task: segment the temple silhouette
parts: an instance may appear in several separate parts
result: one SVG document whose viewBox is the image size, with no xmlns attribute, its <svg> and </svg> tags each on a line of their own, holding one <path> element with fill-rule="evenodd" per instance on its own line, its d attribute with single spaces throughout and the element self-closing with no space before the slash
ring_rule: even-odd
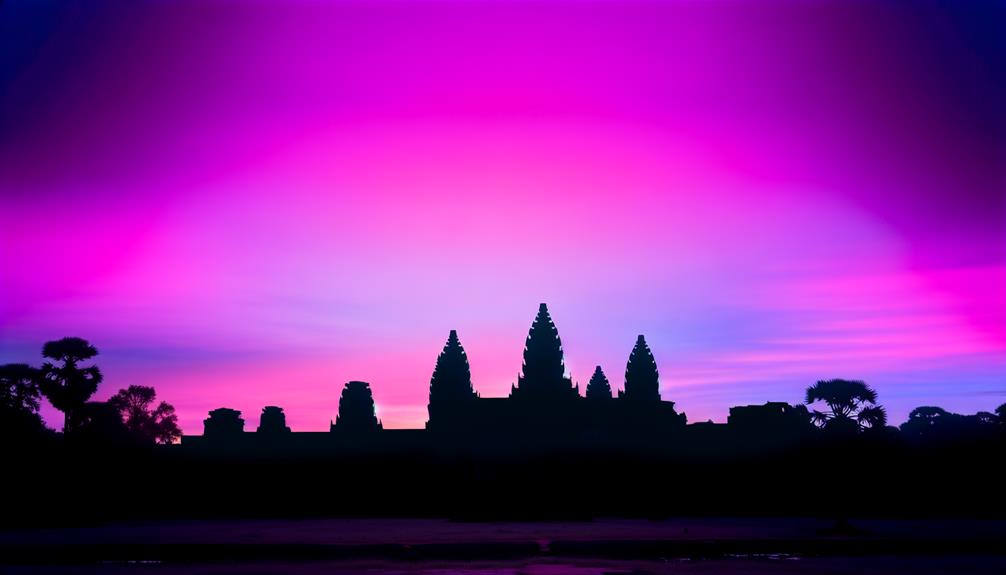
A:
<svg viewBox="0 0 1006 575">
<path fill-rule="evenodd" d="M 182 446 L 197 448 L 246 450 L 265 449 L 309 450 L 331 447 L 399 448 L 411 445 L 483 448 L 489 445 L 544 447 L 559 445 L 622 443 L 642 444 L 662 441 L 681 433 L 687 422 L 685 414 L 676 412 L 674 402 L 660 398 L 658 367 L 643 335 L 639 335 L 626 364 L 624 387 L 615 397 L 601 366 L 596 367 L 583 395 L 566 373 L 561 339 L 545 303 L 541 303 L 525 340 L 522 369 L 508 397 L 481 397 L 473 385 L 468 358 L 456 331 L 452 329 L 433 369 L 429 390 L 428 419 L 424 429 L 384 430 L 377 417 L 370 384 L 358 380 L 346 383 L 340 396 L 338 415 L 328 432 L 290 432 L 281 407 L 265 406 L 256 431 L 245 431 L 240 412 L 225 407 L 210 411 L 201 436 L 183 435 Z M 753 406 L 753 414 L 763 413 Z"/>
<path fill-rule="evenodd" d="M 481 397 L 472 381 L 469 360 L 457 332 L 451 331 L 431 370 L 427 423 L 420 429 L 383 429 L 369 382 L 351 381 L 342 385 L 337 414 L 321 432 L 292 432 L 281 405 L 265 405 L 257 415 L 222 406 L 209 412 L 201 435 L 182 435 L 180 444 L 130 432 L 116 407 L 122 401 L 154 400 L 153 389 L 122 390 L 111 402 L 88 402 L 76 408 L 69 433 L 13 434 L 6 456 L 22 485 L 35 485 L 46 497 L 28 498 L 14 517 L 21 522 L 37 517 L 98 518 L 105 517 L 402 516 L 447 517 L 463 520 L 506 520 L 609 517 L 664 517 L 674 515 L 800 515 L 837 512 L 840 521 L 850 509 L 863 516 L 969 516 L 1002 518 L 1006 512 L 1000 474 L 993 471 L 1006 439 L 1006 403 L 991 411 L 962 416 L 931 405 L 916 408 L 900 428 L 889 425 L 875 390 L 861 380 L 822 379 L 807 387 L 804 404 L 777 402 L 731 407 L 727 423 L 689 422 L 661 392 L 658 366 L 644 336 L 638 336 L 627 359 L 621 392 L 615 393 L 608 375 L 598 365 L 582 390 L 567 376 L 559 331 L 542 303 L 525 340 L 522 366 L 507 397 Z M 44 357 L 92 358 L 96 349 L 83 339 L 67 338 L 44 345 Z M 13 365 L 2 373 L 10 398 L 26 385 L 26 366 Z M 74 376 L 97 366 L 48 366 Z M 827 505 L 828 501 L 861 498 L 859 504 Z M 159 505 L 141 505 L 154 493 Z"/>
</svg>

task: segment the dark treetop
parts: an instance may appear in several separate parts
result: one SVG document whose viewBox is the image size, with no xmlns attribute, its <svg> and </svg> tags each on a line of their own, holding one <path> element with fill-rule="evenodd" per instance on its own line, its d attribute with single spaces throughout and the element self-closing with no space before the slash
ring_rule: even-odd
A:
<svg viewBox="0 0 1006 575">
<path fill-rule="evenodd" d="M 40 402 L 40 394 L 37 386 L 38 370 L 30 365 L 17 363 L 0 366 L 0 433 L 4 437 L 19 435 L 35 435 L 46 430 L 39 414 Z"/>
<path fill-rule="evenodd" d="M 155 405 L 156 397 L 156 392 L 153 387 L 134 385 L 130 385 L 127 389 L 122 389 L 109 399 L 107 403 L 118 412 L 120 417 L 128 430 L 136 437 L 150 443 L 171 443 L 181 437 L 181 431 L 178 425 L 174 407 L 169 403 L 162 401 Z"/>
<path fill-rule="evenodd" d="M 816 424 L 828 431 L 842 433 L 853 433 L 863 429 L 883 429 L 887 422 L 886 412 L 882 406 L 877 405 L 877 394 L 875 390 L 862 381 L 854 380 L 832 379 L 818 381 L 806 390 L 806 404 L 811 405 L 819 402 L 828 406 L 826 411 L 814 410 L 811 415 Z"/>
<path fill-rule="evenodd" d="M 74 424 L 74 412 L 81 407 L 94 394 L 102 380 L 102 374 L 97 366 L 82 367 L 78 364 L 99 355 L 97 349 L 85 340 L 77 337 L 68 337 L 45 343 L 42 352 L 43 357 L 53 360 L 45 362 L 41 369 L 39 389 L 54 407 L 64 413 L 64 429 L 71 429 Z"/>
</svg>

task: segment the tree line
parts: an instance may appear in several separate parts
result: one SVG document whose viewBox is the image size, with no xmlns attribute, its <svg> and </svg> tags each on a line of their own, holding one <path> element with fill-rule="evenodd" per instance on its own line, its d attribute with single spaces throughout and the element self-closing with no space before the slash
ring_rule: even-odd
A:
<svg viewBox="0 0 1006 575">
<path fill-rule="evenodd" d="M 163 444 L 176 442 L 181 436 L 174 407 L 165 401 L 158 402 L 154 387 L 134 385 L 121 389 L 104 402 L 90 401 L 104 378 L 99 366 L 88 363 L 99 354 L 97 348 L 83 338 L 67 337 L 58 340 L 46 342 L 42 348 L 42 355 L 46 360 L 39 368 L 21 362 L 0 365 L 0 436 L 4 438 L 25 439 L 40 438 L 53 433 L 44 423 L 39 413 L 43 398 L 64 415 L 63 435 L 67 438 L 105 442 L 128 442 L 142 444 Z"/>
</svg>

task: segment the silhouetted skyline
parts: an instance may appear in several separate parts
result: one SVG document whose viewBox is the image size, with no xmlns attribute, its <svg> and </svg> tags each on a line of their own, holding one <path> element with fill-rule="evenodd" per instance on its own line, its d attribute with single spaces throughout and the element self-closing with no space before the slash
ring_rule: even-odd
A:
<svg viewBox="0 0 1006 575">
<path fill-rule="evenodd" d="M 224 406 L 209 411 L 200 434 L 181 435 L 172 404 L 158 399 L 154 388 L 134 385 L 119 389 L 108 402 L 91 399 L 102 380 L 97 346 L 79 337 L 66 337 L 42 344 L 43 365 L 0 364 L 0 456 L 27 484 L 65 483 L 62 471 L 86 466 L 91 488 L 126 493 L 159 492 L 163 507 L 111 504 L 107 497 L 81 498 L 79 489 L 39 489 L 52 496 L 41 500 L 42 515 L 153 518 L 195 513 L 203 517 L 237 514 L 429 514 L 462 518 L 638 516 L 672 513 L 736 513 L 805 514 L 821 495 L 868 487 L 872 495 L 869 514 L 986 515 L 1001 513 L 999 477 L 976 463 L 1000 453 L 1006 436 L 1006 403 L 974 414 L 954 413 L 935 405 L 918 406 L 900 426 L 891 426 L 879 391 L 864 381 L 823 378 L 806 387 L 804 405 L 777 401 L 731 407 L 727 423 L 692 422 L 660 393 L 659 370 L 643 335 L 638 336 L 625 366 L 625 392 L 613 397 L 602 370 L 597 366 L 584 396 L 564 374 L 564 352 L 558 329 L 543 302 L 527 332 L 522 370 L 508 397 L 481 397 L 473 386 L 464 345 L 456 330 L 451 330 L 430 377 L 429 420 L 425 429 L 383 429 L 369 382 L 354 380 L 342 385 L 337 416 L 327 432 L 294 432 L 287 426 L 285 409 L 274 404 L 262 407 L 257 428 L 250 430 L 241 410 Z M 61 434 L 45 428 L 37 415 L 41 397 L 63 411 L 68 426 Z M 846 505 L 824 511 L 838 521 L 822 535 L 858 534 Z M 6 521 L 32 521 L 41 503 L 33 499 L 31 508 L 17 501 Z M 198 478 L 197 490 L 163 489 L 183 476 Z M 901 486 L 907 480 L 927 494 L 923 500 Z M 121 484 L 124 471 L 143 479 Z M 617 483 L 626 489 L 596 489 Z"/>
<path fill-rule="evenodd" d="M 469 360 L 457 331 L 452 329 L 434 367 L 429 386 L 428 418 L 424 430 L 435 432 L 430 441 L 448 446 L 462 440 L 492 442 L 505 437 L 564 437 L 573 442 L 619 437 L 637 445 L 680 443 L 688 418 L 660 393 L 659 369 L 642 333 L 638 336 L 626 363 L 623 389 L 615 396 L 601 366 L 597 365 L 584 393 L 566 376 L 562 340 L 545 302 L 540 304 L 525 340 L 522 369 L 507 398 L 482 398 L 472 382 Z M 729 427 L 739 440 L 803 442 L 815 428 L 829 437 L 851 438 L 864 431 L 876 438 L 901 434 L 906 440 L 933 439 L 928 433 L 935 432 L 942 438 L 968 439 L 999 436 L 1006 427 L 1006 405 L 973 414 L 957 414 L 932 405 L 914 408 L 905 422 L 890 427 L 886 408 L 879 402 L 878 391 L 862 380 L 821 379 L 806 387 L 803 404 L 769 401 L 761 405 L 738 405 L 730 408 Z M 338 414 L 329 429 L 347 438 L 363 437 L 382 429 L 369 382 L 349 381 L 341 389 Z M 231 439 L 214 445 L 225 447 L 245 429 L 238 410 L 218 407 L 204 422 L 203 437 Z M 257 435 L 271 438 L 289 432 L 281 406 L 263 407 Z M 710 432 L 718 426 L 712 422 L 693 421 L 699 434 Z M 21 366 L 8 366 L 12 374 L 20 374 Z"/>
<path fill-rule="evenodd" d="M 190 449 L 267 458 L 277 449 L 326 457 L 345 447 L 380 458 L 395 450 L 418 455 L 428 449 L 457 456 L 472 448 L 492 453 L 499 448 L 531 457 L 539 447 L 573 455 L 594 450 L 617 453 L 698 454 L 704 457 L 744 457 L 745 452 L 769 454 L 785 451 L 792 455 L 815 445 L 827 446 L 838 442 L 852 448 L 859 442 L 879 448 L 918 446 L 941 449 L 955 444 L 983 450 L 1006 434 L 1006 403 L 972 414 L 959 414 L 934 405 L 918 406 L 901 425 L 891 425 L 877 390 L 865 381 L 837 378 L 821 379 L 805 388 L 804 402 L 796 405 L 783 401 L 731 406 L 727 424 L 692 420 L 675 408 L 675 402 L 661 395 L 660 370 L 643 334 L 638 335 L 626 363 L 623 389 L 614 394 L 601 366 L 596 366 L 584 393 L 566 374 L 563 343 L 546 303 L 540 303 L 525 340 L 521 370 L 507 397 L 483 397 L 475 390 L 468 357 L 457 331 L 452 329 L 434 365 L 429 384 L 428 418 L 424 427 L 385 433 L 369 382 L 354 380 L 342 385 L 336 417 L 329 424 L 330 437 L 318 432 L 292 433 L 281 405 L 263 406 L 256 431 L 248 432 L 240 409 L 224 406 L 209 411 L 201 433 L 182 434 L 174 406 L 164 400 L 157 404 L 155 388 L 133 385 L 121 389 L 106 402 L 91 400 L 104 378 L 95 360 L 100 351 L 89 341 L 75 336 L 43 343 L 41 368 L 22 363 L 0 364 L 0 409 L 4 418 L 0 441 L 9 446 L 53 445 L 55 439 L 67 446 L 90 445 L 112 450 L 178 442 Z M 41 396 L 65 415 L 62 433 L 54 434 L 38 417 Z"/>
<path fill-rule="evenodd" d="M 1003 398 L 1006 358 L 1006 198 L 1002 176 L 1006 145 L 1006 57 L 1001 2 L 573 2 L 562 0 L 483 2 L 204 2 L 197 0 L 62 3 L 7 0 L 0 7 L 0 363 L 35 361 L 40 343 L 75 334 L 102 348 L 101 368 L 120 386 L 102 386 L 93 398 L 101 401 L 128 384 L 153 387 L 176 407 L 183 430 L 198 428 L 207 411 L 230 401 L 248 417 L 281 403 L 293 430 L 316 429 L 333 417 L 345 381 L 368 380 L 385 427 L 419 427 L 426 420 L 430 365 L 452 328 L 463 337 L 480 394 L 505 397 L 519 372 L 529 309 L 546 300 L 562 330 L 566 369 L 582 392 L 598 364 L 619 391 L 627 355 L 642 332 L 679 407 L 695 419 L 724 421 L 731 405 L 775 399 L 799 402 L 808 383 L 833 376 L 864 380 L 884 391 L 890 419 L 900 421 L 922 403 L 970 414 Z M 48 422 L 58 425 L 63 415 L 45 407 Z"/>
<path fill-rule="evenodd" d="M 785 0 L 0 0 L 0 494 L 0 571 L 259 572 L 666 572 L 1006 572 L 1006 492 L 998 466 L 1006 440 L 1006 2 Z"/>
<path fill-rule="evenodd" d="M 546 303 L 540 303 L 525 340 L 521 369 L 504 403 L 501 397 L 483 399 L 473 383 L 469 359 L 457 331 L 452 328 L 434 366 L 430 380 L 425 429 L 464 435 L 478 430 L 504 431 L 516 426 L 534 430 L 536 419 L 583 433 L 597 425 L 602 429 L 657 425 L 668 426 L 661 434 L 688 421 L 687 414 L 676 411 L 673 402 L 661 396 L 660 370 L 643 334 L 638 335 L 626 362 L 622 389 L 615 390 L 598 364 L 583 392 L 567 373 L 563 343 Z M 48 359 L 38 368 L 25 363 L 0 364 L 6 406 L 29 431 L 42 427 L 29 421 L 40 413 L 39 397 L 43 395 L 51 406 L 64 414 L 63 430 L 84 427 L 93 430 L 107 426 L 103 434 L 130 434 L 144 442 L 171 443 L 182 436 L 174 406 L 163 401 L 155 408 L 156 391 L 151 387 L 133 385 L 121 389 L 106 402 L 91 400 L 104 378 L 100 367 L 93 362 L 99 351 L 92 343 L 79 337 L 66 337 L 43 344 L 42 357 Z M 821 379 L 805 388 L 804 399 L 806 406 L 820 405 L 811 412 L 802 404 L 797 427 L 815 425 L 824 430 L 882 430 L 889 424 L 887 408 L 879 403 L 876 390 L 861 380 Z M 330 420 L 330 430 L 352 435 L 383 430 L 371 384 L 355 379 L 341 386 L 336 417 Z M 913 409 L 904 423 L 910 436 L 923 423 L 968 421 L 988 431 L 1001 424 L 1003 404 L 994 413 L 986 410 L 973 414 L 960 414 L 927 404 Z M 234 437 L 246 431 L 241 409 L 218 407 L 202 422 L 205 436 Z M 263 406 L 258 431 L 260 436 L 276 437 L 290 432 L 283 406 Z M 755 413 L 765 409 L 773 413 L 777 406 L 792 415 L 788 402 L 770 401 L 763 406 L 755 404 L 730 406 L 731 419 L 737 409 Z M 328 402 L 322 395 L 317 402 Z"/>
</svg>

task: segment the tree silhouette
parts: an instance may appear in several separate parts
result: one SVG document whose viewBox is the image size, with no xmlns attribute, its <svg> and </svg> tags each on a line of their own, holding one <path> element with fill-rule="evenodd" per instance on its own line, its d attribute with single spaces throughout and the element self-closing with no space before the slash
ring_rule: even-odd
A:
<svg viewBox="0 0 1006 575">
<path fill-rule="evenodd" d="M 973 421 L 979 430 L 991 430 L 995 428 L 999 425 L 999 417 L 992 413 L 984 411 L 980 411 L 975 414 L 976 415 L 970 416 Z"/>
<path fill-rule="evenodd" d="M 277 406 L 267 406 L 263 408 L 260 418 L 260 423 L 257 432 L 265 434 L 284 434 L 292 432 L 286 424 L 285 414 L 282 408 Z"/>
<path fill-rule="evenodd" d="M 26 364 L 7 364 L 0 366 L 0 407 L 8 412 L 19 411 L 31 413 L 37 413 L 40 407 L 40 393 L 38 389 L 38 370 Z"/>
<path fill-rule="evenodd" d="M 807 389 L 805 402 L 808 406 L 821 401 L 828 407 L 828 411 L 813 410 L 812 419 L 819 427 L 831 431 L 839 432 L 843 431 L 852 432 L 867 429 L 880 429 L 886 426 L 886 412 L 883 407 L 876 404 L 877 398 L 876 392 L 862 381 L 837 379 L 819 381 Z"/>
<path fill-rule="evenodd" d="M 169 444 L 181 437 L 181 431 L 178 425 L 174 407 L 166 402 L 162 401 L 155 408 L 151 408 L 156 398 L 156 393 L 153 387 L 132 385 L 125 389 L 121 389 L 108 400 L 108 404 L 119 413 L 127 429 L 137 438 L 143 442 Z"/>
<path fill-rule="evenodd" d="M 522 374 L 518 377 L 518 384 L 512 391 L 513 397 L 531 397 L 542 399 L 577 397 L 578 392 L 569 378 L 565 377 L 562 346 L 557 329 L 552 320 L 545 303 L 541 303 L 536 317 L 533 322 L 526 340 L 523 356 Z"/>
<path fill-rule="evenodd" d="M 376 409 L 369 383 L 358 381 L 349 381 L 343 388 L 339 403 L 339 410 L 334 429 L 341 431 L 354 432 L 364 432 L 378 430 L 382 427 L 376 416 Z"/>
<path fill-rule="evenodd" d="M 909 415 L 909 419 L 900 426 L 900 430 L 906 438 L 940 441 L 953 440 L 972 439 L 993 434 L 999 425 L 999 419 L 995 414 L 987 412 L 979 412 L 973 415 L 965 415 L 949 412 L 940 407 L 924 406 L 914 409 Z"/>
<path fill-rule="evenodd" d="M 612 399 L 612 391 L 608 380 L 603 372 L 601 366 L 596 366 L 593 374 L 587 385 L 585 392 L 585 397 L 590 400 L 599 400 Z"/>
<path fill-rule="evenodd" d="M 478 397 L 472 386 L 470 368 L 466 353 L 459 340 L 456 330 L 451 330 L 447 342 L 439 355 L 431 378 L 428 410 L 430 422 L 444 421 L 463 414 L 470 406 L 472 401 Z"/>
<path fill-rule="evenodd" d="M 881 430 L 885 428 L 887 424 L 887 418 L 886 409 L 878 405 L 865 407 L 859 412 L 857 419 L 858 423 L 865 429 L 874 430 Z"/>
<path fill-rule="evenodd" d="M 924 436 L 930 433 L 953 415 L 942 408 L 931 406 L 923 406 L 913 409 L 910 413 L 908 419 L 900 427 L 900 431 L 907 436 L 920 437 Z"/>
<path fill-rule="evenodd" d="M 619 393 L 619 397 L 627 400 L 656 402 L 660 401 L 659 386 L 659 376 L 655 360 L 647 344 L 643 335 L 639 335 L 637 339 L 626 366 L 624 391 Z"/>
<path fill-rule="evenodd" d="M 74 410 L 74 435 L 69 439 L 101 446 L 127 445 L 136 439 L 136 435 L 127 428 L 118 409 L 113 405 L 107 402 L 86 402 Z"/>
<path fill-rule="evenodd" d="M 97 349 L 83 338 L 68 337 L 45 343 L 42 352 L 43 357 L 49 358 L 55 362 L 45 362 L 41 368 L 39 386 L 41 392 L 55 408 L 64 413 L 64 433 L 72 429 L 74 424 L 74 411 L 83 405 L 95 392 L 102 379 L 102 374 L 97 366 L 82 367 L 77 364 L 99 355 Z"/>
<path fill-rule="evenodd" d="M 40 393 L 38 389 L 38 370 L 26 364 L 7 364 L 0 366 L 0 435 L 5 437 L 44 430 L 44 425 L 38 413 L 40 406 Z"/>
</svg>

